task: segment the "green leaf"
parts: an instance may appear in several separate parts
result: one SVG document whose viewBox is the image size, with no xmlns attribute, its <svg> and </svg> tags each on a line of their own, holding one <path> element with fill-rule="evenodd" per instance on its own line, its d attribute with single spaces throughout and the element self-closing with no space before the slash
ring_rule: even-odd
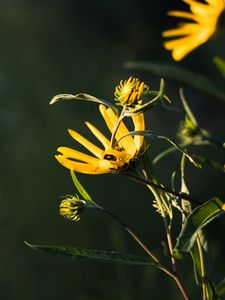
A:
<svg viewBox="0 0 225 300">
<path fill-rule="evenodd" d="M 76 187 L 78 191 L 85 200 L 96 206 L 98 206 L 91 197 L 79 181 L 75 174 L 76 173 L 72 170 L 70 170 L 70 173 L 75 186 Z"/>
<path fill-rule="evenodd" d="M 155 62 L 127 62 L 125 65 L 126 68 L 138 70 L 147 71 L 156 74 L 160 76 L 169 78 L 174 79 L 185 84 L 192 86 L 197 89 L 217 98 L 225 102 L 225 89 L 217 84 L 213 81 L 205 76 L 201 74 L 196 74 L 196 73 L 186 69 L 178 67 L 177 65 L 159 63 Z"/>
<path fill-rule="evenodd" d="M 90 260 L 104 262 L 108 263 L 123 264 L 137 266 L 151 266 L 160 267 L 156 263 L 152 263 L 147 257 L 143 257 L 120 252 L 100 250 L 84 249 L 75 247 L 57 246 L 51 246 L 35 245 L 25 242 L 26 245 L 33 249 L 38 251 L 60 256 L 72 260 Z"/>
<path fill-rule="evenodd" d="M 172 144 L 175 148 L 185 155 L 189 160 L 191 162 L 197 167 L 201 168 L 201 165 L 197 162 L 183 149 L 176 143 L 167 137 L 161 134 L 154 131 L 148 130 L 144 130 L 146 131 L 131 131 L 127 134 L 118 139 L 115 145 L 114 146 L 118 144 L 120 140 L 121 140 L 126 137 L 132 135 L 132 136 L 136 135 L 147 136 L 153 138 L 159 139 L 163 139 L 167 141 Z"/>
<path fill-rule="evenodd" d="M 197 238 L 199 231 L 216 218 L 221 215 L 225 213 L 225 212 L 222 208 L 224 204 L 219 198 L 216 197 L 212 199 L 194 209 L 191 214 L 187 217 L 177 240 L 177 243 L 174 250 L 174 256 L 179 259 L 179 258 L 183 258 L 183 254 L 190 252 Z"/>
<path fill-rule="evenodd" d="M 185 97 L 184 96 L 183 89 L 180 89 L 180 97 L 185 111 L 188 118 L 193 125 L 193 127 L 197 127 L 198 125 L 197 121 L 189 106 Z"/>
<path fill-rule="evenodd" d="M 213 61 L 217 68 L 223 76 L 224 78 L 225 76 L 225 60 L 223 58 L 219 57 L 214 57 Z"/>
<path fill-rule="evenodd" d="M 55 96 L 51 99 L 49 104 L 51 105 L 61 100 L 77 100 L 88 101 L 97 103 L 105 105 L 108 107 L 112 108 L 117 114 L 118 112 L 116 106 L 109 102 L 105 100 L 94 97 L 94 96 L 83 93 L 80 93 L 75 95 L 71 94 L 59 94 Z"/>
<path fill-rule="evenodd" d="M 219 299 L 217 291 L 215 286 L 213 282 L 212 274 L 213 266 L 211 259 L 208 253 L 208 245 L 207 240 L 206 240 L 202 230 L 198 233 L 199 243 L 201 244 L 204 262 L 204 266 L 205 274 L 204 279 L 202 279 L 202 274 L 201 264 L 198 246 L 196 242 L 192 248 L 191 250 L 191 254 L 194 265 L 195 277 L 196 281 L 200 288 L 201 286 L 202 288 L 202 280 L 206 283 L 206 287 L 207 299 L 211 300 L 215 300 Z"/>
<path fill-rule="evenodd" d="M 221 281 L 216 287 L 217 293 L 220 295 L 218 296 L 223 296 L 221 295 L 225 294 L 225 276 Z"/>
<path fill-rule="evenodd" d="M 180 192 L 183 193 L 189 194 L 189 191 L 185 182 L 185 155 L 183 155 L 181 161 L 181 185 Z M 192 210 L 192 206 L 190 201 L 183 199 L 181 201 L 182 210 L 183 209 L 185 213 L 190 214 Z M 186 218 L 185 214 L 184 213 L 183 216 L 183 222 Z"/>
</svg>

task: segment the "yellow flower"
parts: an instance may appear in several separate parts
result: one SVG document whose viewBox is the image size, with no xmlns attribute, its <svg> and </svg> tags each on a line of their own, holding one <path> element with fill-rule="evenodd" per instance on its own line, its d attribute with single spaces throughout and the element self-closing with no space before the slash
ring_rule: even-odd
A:
<svg viewBox="0 0 225 300">
<path fill-rule="evenodd" d="M 65 147 L 60 147 L 56 150 L 61 153 L 55 156 L 58 161 L 65 167 L 74 171 L 87 174 L 101 174 L 113 172 L 116 172 L 128 166 L 140 155 L 140 151 L 143 144 L 143 136 L 128 136 L 122 139 L 118 142 L 118 146 L 114 147 L 111 146 L 111 141 L 106 138 L 98 129 L 88 122 L 84 122 L 90 130 L 105 148 L 103 150 L 86 139 L 74 130 L 69 129 L 69 134 L 79 143 L 91 152 L 93 156 L 85 154 L 73 149 Z M 118 121 L 118 117 L 111 108 L 106 108 L 102 103 L 99 107 L 100 112 L 106 123 L 111 133 L 112 133 Z M 144 114 L 139 114 L 132 117 L 135 131 L 141 131 L 145 129 L 144 118 Z M 129 133 L 128 129 L 123 122 L 121 122 L 116 132 L 115 136 L 116 142 L 125 135 Z"/>
<path fill-rule="evenodd" d="M 180 23 L 178 28 L 165 31 L 162 33 L 163 37 L 170 37 L 175 39 L 173 39 L 165 42 L 164 45 L 165 48 L 172 51 L 172 56 L 174 60 L 179 61 L 193 50 L 199 46 L 207 41 L 214 33 L 216 29 L 218 19 L 222 12 L 225 8 L 225 0 L 205 0 L 206 4 L 196 0 L 182 0 L 186 3 L 190 6 L 190 12 L 178 11 L 169 11 L 168 15 L 180 18 L 182 18 L 192 21 L 188 22 Z"/>
<path fill-rule="evenodd" d="M 123 105 L 131 106 L 135 104 L 141 104 L 141 98 L 144 91 L 148 89 L 148 87 L 144 82 L 140 82 L 137 78 L 130 77 L 129 79 L 125 81 L 121 80 L 119 85 L 116 87 L 114 95 L 116 101 Z"/>
</svg>

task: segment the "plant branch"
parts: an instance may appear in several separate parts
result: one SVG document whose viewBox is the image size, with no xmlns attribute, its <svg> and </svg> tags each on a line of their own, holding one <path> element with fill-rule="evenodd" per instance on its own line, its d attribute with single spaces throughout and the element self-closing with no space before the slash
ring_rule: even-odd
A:
<svg viewBox="0 0 225 300">
<path fill-rule="evenodd" d="M 111 212 L 107 210 L 102 207 L 96 207 L 96 209 L 108 215 L 118 222 L 118 223 L 124 227 L 124 228 L 139 245 L 153 260 L 164 272 L 173 278 L 174 278 L 174 274 L 168 268 L 162 264 L 159 258 L 149 250 L 149 249 L 144 243 L 120 218 Z"/>
<path fill-rule="evenodd" d="M 197 204 L 202 204 L 202 203 L 192 198 L 187 194 L 185 193 L 181 193 L 174 191 L 170 189 L 157 184 L 152 181 L 149 180 L 138 176 L 132 173 L 127 172 L 123 172 L 123 174 L 132 179 L 140 183 L 154 187 L 170 194 L 181 198 Z"/>
</svg>

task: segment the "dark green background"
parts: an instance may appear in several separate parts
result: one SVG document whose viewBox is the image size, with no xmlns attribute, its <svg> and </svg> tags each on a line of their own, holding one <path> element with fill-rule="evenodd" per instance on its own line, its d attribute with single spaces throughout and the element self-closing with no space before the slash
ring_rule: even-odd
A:
<svg viewBox="0 0 225 300">
<path fill-rule="evenodd" d="M 84 92 L 112 101 L 114 89 L 120 80 L 135 75 L 146 81 L 153 90 L 158 88 L 160 78 L 151 74 L 124 70 L 124 61 L 141 60 L 152 60 L 172 63 L 171 55 L 162 48 L 161 31 L 176 24 L 166 16 L 166 10 L 184 6 L 178 1 L 133 1 L 50 0 L 44 1 L 0 0 L 0 111 L 1 163 L 0 199 L 1 203 L 0 224 L 0 298 L 5 300 L 76 299 L 82 300 L 111 299 L 127 300 L 134 299 L 182 299 L 175 285 L 157 270 L 144 268 L 71 261 L 34 252 L 24 244 L 25 240 L 32 243 L 75 246 L 88 248 L 123 251 L 141 255 L 145 254 L 114 221 L 96 212 L 87 211 L 78 223 L 72 223 L 59 216 L 58 209 L 61 195 L 75 192 L 69 172 L 58 164 L 54 158 L 58 145 L 77 146 L 67 133 L 67 128 L 73 128 L 91 139 L 91 135 L 82 123 L 87 120 L 101 128 L 105 127 L 95 104 L 62 102 L 50 107 L 48 102 L 55 94 Z M 144 187 L 121 176 L 105 175 L 97 176 L 79 175 L 80 179 L 97 202 L 123 218 L 155 252 L 162 252 L 160 242 L 165 239 L 163 223 L 152 207 L 153 196 Z M 186 86 L 185 90 L 190 104 L 202 126 L 213 132 L 216 137 L 223 137 L 225 104 Z M 224 197 L 224 175 L 209 168 L 198 170 L 188 164 L 187 173 L 187 183 L 193 196 L 204 201 L 216 195 Z M 180 65 L 203 73 L 225 84 L 212 62 L 213 55 L 223 56 L 225 49 L 223 32 L 187 57 Z M 147 127 L 174 137 L 178 122 L 184 115 L 159 106 L 147 114 Z M 207 233 L 212 244 L 213 256 L 217 269 L 217 281 L 224 276 L 224 233 L 225 227 L 223 218 L 208 227 Z M 179 168 L 180 154 L 176 153 L 162 160 L 156 168 L 163 184 L 169 186 L 171 173 Z M 195 300 L 201 298 L 195 286 L 189 260 L 180 264 L 184 269 L 183 277 Z M 176 107 L 181 108 L 178 92 L 179 84 L 166 80 L 167 92 Z M 160 141 L 150 141 L 150 154 L 152 158 L 168 145 Z M 199 151 L 210 155 L 224 163 L 224 154 L 216 149 L 200 147 Z"/>
</svg>

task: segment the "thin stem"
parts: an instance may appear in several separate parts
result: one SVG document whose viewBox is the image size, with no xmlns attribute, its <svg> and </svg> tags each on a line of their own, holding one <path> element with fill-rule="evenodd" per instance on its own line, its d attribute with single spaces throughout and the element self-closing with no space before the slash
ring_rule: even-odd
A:
<svg viewBox="0 0 225 300">
<path fill-rule="evenodd" d="M 180 278 L 178 274 L 176 262 L 175 258 L 173 256 L 173 246 L 172 242 L 171 233 L 170 227 L 168 223 L 167 217 L 164 210 L 162 206 L 161 200 L 157 190 L 153 187 L 148 185 L 149 188 L 152 192 L 156 200 L 160 210 L 161 211 L 165 227 L 168 245 L 169 249 L 173 272 L 173 277 L 183 296 L 185 300 L 189 300 L 190 299 L 188 295 L 185 287 Z"/>
<path fill-rule="evenodd" d="M 154 261 L 157 265 L 158 264 L 163 271 L 173 278 L 174 278 L 174 274 L 165 266 L 161 263 L 159 258 L 154 254 L 150 251 L 150 250 L 144 243 L 129 227 L 117 216 L 111 212 L 101 207 L 97 207 L 95 208 L 106 214 L 110 216 L 124 227 L 124 228 L 131 236 L 141 247 Z"/>
<path fill-rule="evenodd" d="M 139 177 L 132 173 L 124 172 L 123 173 L 123 174 L 132 179 L 140 183 L 154 187 L 170 194 L 181 198 L 197 204 L 201 204 L 199 201 L 195 200 L 189 196 L 189 195 L 185 193 L 181 193 L 174 191 L 170 189 L 157 184 L 147 179 Z"/>
<path fill-rule="evenodd" d="M 198 236 L 197 240 L 197 244 L 198 248 L 200 261 L 201 269 L 202 288 L 203 294 L 203 300 L 207 300 L 206 286 L 205 277 L 206 276 L 204 260 L 203 251 L 201 243 L 199 236 Z"/>
<path fill-rule="evenodd" d="M 176 262 L 175 258 L 173 256 L 173 247 L 171 235 L 171 224 L 168 223 L 168 218 L 165 211 L 160 195 L 157 185 L 157 184 L 152 185 L 148 184 L 147 185 L 149 189 L 150 189 L 154 196 L 162 215 L 165 227 L 168 245 L 170 253 L 170 257 L 172 265 L 173 273 L 173 277 L 185 300 L 189 300 L 189 296 L 188 295 L 185 287 L 180 278 L 178 274 Z M 145 155 L 143 159 L 144 168 L 142 171 L 145 177 L 147 181 L 149 179 L 158 181 L 157 180 L 154 175 L 150 169 L 150 164 L 149 159 L 147 155 Z"/>
</svg>

